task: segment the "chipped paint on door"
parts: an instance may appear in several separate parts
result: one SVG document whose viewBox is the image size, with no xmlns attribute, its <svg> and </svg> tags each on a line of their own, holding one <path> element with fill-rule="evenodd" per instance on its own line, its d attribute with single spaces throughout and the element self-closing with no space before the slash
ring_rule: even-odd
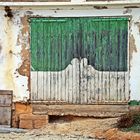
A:
<svg viewBox="0 0 140 140">
<path fill-rule="evenodd" d="M 32 27 L 33 31 L 32 37 L 34 41 L 32 43 L 33 48 L 32 51 L 32 65 L 34 70 L 45 71 L 60 71 L 65 69 L 70 63 L 73 58 L 87 58 L 89 65 L 91 65 L 96 69 L 102 71 L 127 71 L 127 29 L 128 27 L 127 22 L 127 18 L 109 18 L 111 19 L 105 18 L 77 18 L 79 19 L 73 18 L 64 18 L 60 19 L 58 18 L 54 18 L 46 19 L 40 18 L 38 19 L 32 19 Z M 45 58 L 48 62 L 43 62 Z M 59 66 L 59 62 L 61 63 Z"/>
<path fill-rule="evenodd" d="M 31 74 L 32 100 L 37 101 L 47 101 L 62 102 L 78 104 L 91 104 L 99 102 L 103 103 L 106 102 L 125 102 L 129 99 L 129 95 L 128 76 L 129 78 L 127 55 L 128 22 L 128 18 L 95 18 L 85 18 L 31 18 Z"/>
<path fill-rule="evenodd" d="M 31 73 L 32 77 L 32 100 L 39 100 L 64 102 L 78 104 L 90 104 L 98 102 L 127 102 L 129 93 L 128 83 L 127 54 L 127 38 L 128 18 L 45 18 L 32 18 L 31 21 L 31 57 L 32 61 L 31 65 L 32 71 Z"/>
</svg>

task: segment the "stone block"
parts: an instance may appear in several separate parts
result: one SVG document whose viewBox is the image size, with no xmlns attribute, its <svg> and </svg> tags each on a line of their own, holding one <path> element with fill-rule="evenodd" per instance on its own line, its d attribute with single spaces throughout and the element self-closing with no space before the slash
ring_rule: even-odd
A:
<svg viewBox="0 0 140 140">
<path fill-rule="evenodd" d="M 40 115 L 26 114 L 20 114 L 19 119 L 20 124 L 19 122 L 19 128 L 32 129 L 33 129 L 36 128 L 34 129 L 40 128 L 46 125 L 47 123 L 48 125 L 48 115 Z"/>
</svg>

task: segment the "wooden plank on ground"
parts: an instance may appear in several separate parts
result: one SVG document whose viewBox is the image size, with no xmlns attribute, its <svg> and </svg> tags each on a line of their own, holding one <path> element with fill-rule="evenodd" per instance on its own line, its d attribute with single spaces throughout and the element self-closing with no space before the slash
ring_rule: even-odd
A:
<svg viewBox="0 0 140 140">
<path fill-rule="evenodd" d="M 67 115 L 84 116 L 103 117 L 117 117 L 128 112 L 128 105 L 44 105 L 34 104 L 32 105 L 33 109 L 33 113 L 35 114 L 39 114 L 54 115 L 62 115 L 60 116 Z"/>
</svg>

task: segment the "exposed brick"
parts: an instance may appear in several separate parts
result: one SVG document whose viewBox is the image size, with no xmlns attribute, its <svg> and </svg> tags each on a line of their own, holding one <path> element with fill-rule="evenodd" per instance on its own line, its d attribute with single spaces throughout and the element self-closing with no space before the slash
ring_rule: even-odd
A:
<svg viewBox="0 0 140 140">
<path fill-rule="evenodd" d="M 12 110 L 13 108 L 12 115 L 12 127 L 18 128 L 20 124 L 19 123 L 20 120 L 19 117 L 21 114 L 31 114 L 32 112 L 32 108 L 31 104 L 17 103 L 13 103 Z"/>
<path fill-rule="evenodd" d="M 20 115 L 20 119 L 27 120 L 25 119 L 36 120 L 48 120 L 48 115 L 34 115 L 30 113 L 31 114 L 22 114 Z"/>
<path fill-rule="evenodd" d="M 47 124 L 48 122 L 48 115 L 36 115 L 32 114 L 32 108 L 31 104 L 25 104 L 19 103 L 15 103 L 13 107 L 14 113 L 13 111 L 12 120 L 12 127 L 23 128 L 27 129 L 40 128 Z"/>
<path fill-rule="evenodd" d="M 20 114 L 19 118 L 20 120 L 19 128 L 33 129 L 34 128 L 40 128 L 47 124 L 48 122 L 48 115 L 34 115 L 30 113 L 31 114 Z"/>
<path fill-rule="evenodd" d="M 44 126 L 48 123 L 48 120 L 34 120 L 33 122 L 33 126 L 35 129 L 40 128 Z"/>
<path fill-rule="evenodd" d="M 20 128 L 29 129 L 33 129 L 33 124 L 32 120 L 20 120 L 19 127 Z"/>
<path fill-rule="evenodd" d="M 32 112 L 32 108 L 31 104 L 15 103 L 14 107 L 15 105 L 15 108 L 16 114 L 25 113 L 31 113 Z"/>
</svg>

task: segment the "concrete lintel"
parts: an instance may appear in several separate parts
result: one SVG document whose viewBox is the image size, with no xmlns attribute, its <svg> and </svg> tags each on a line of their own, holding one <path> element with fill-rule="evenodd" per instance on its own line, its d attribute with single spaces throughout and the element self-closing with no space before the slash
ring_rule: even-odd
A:
<svg viewBox="0 0 140 140">
<path fill-rule="evenodd" d="M 84 116 L 99 117 L 103 118 L 104 117 L 118 117 L 125 114 L 129 112 L 129 110 L 128 105 L 44 105 L 32 104 L 33 110 L 33 114 L 40 115 L 55 115 L 62 116 L 67 115 L 80 116 Z"/>
<path fill-rule="evenodd" d="M 138 0 L 132 0 L 134 1 L 129 0 L 123 1 L 125 0 L 113 1 L 101 1 L 85 2 L 77 1 L 77 2 L 73 0 L 72 2 L 0 2 L 0 7 L 8 6 L 15 7 L 39 7 L 37 6 L 41 7 L 56 6 L 92 6 L 90 5 L 95 6 L 93 5 L 100 6 L 134 6 L 132 7 L 136 6 L 140 6 L 140 1 Z"/>
</svg>

